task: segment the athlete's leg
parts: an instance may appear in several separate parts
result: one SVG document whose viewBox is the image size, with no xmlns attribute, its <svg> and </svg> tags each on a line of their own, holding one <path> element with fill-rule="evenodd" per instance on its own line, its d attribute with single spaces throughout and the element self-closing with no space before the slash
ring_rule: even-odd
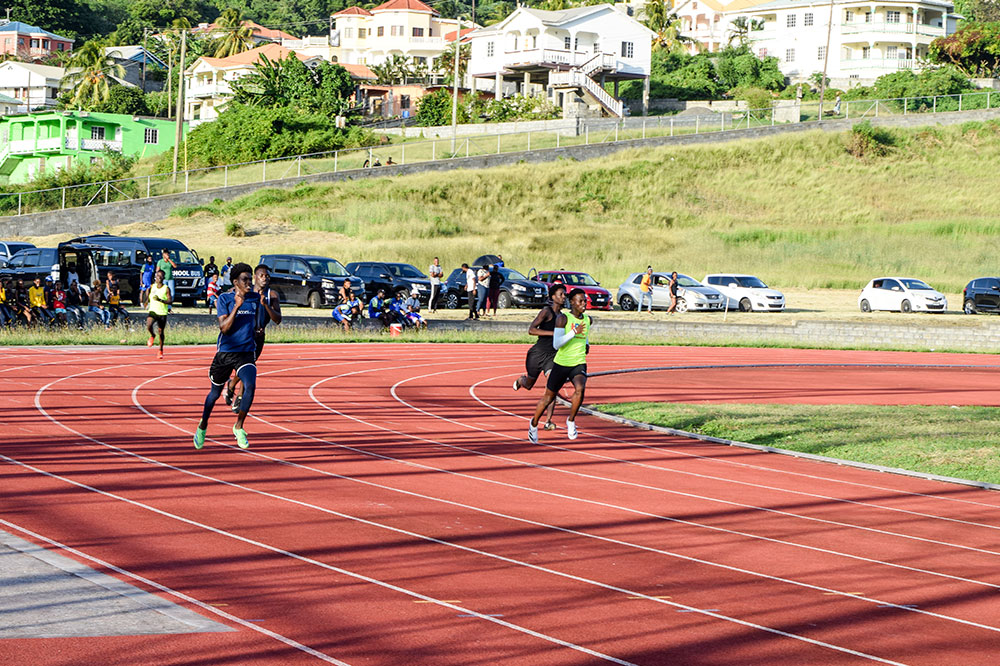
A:
<svg viewBox="0 0 1000 666">
<path fill-rule="evenodd" d="M 584 399 L 587 375 L 582 373 L 575 376 L 572 380 L 575 390 L 575 392 L 571 399 L 570 412 L 567 421 L 574 421 L 577 414 Z"/>
<path fill-rule="evenodd" d="M 199 422 L 198 429 L 203 430 L 207 428 L 207 424 L 212 411 L 215 404 L 221 395 L 225 383 L 217 384 L 212 382 L 210 391 L 205 399 L 201 421 Z"/>
<path fill-rule="evenodd" d="M 553 400 L 548 407 L 548 411 L 546 423 L 546 429 L 555 429 L 555 425 L 553 421 L 554 411 L 557 401 Z"/>
<path fill-rule="evenodd" d="M 533 416 L 530 423 L 532 427 L 536 427 L 545 411 L 554 401 L 557 393 L 548 388 L 547 387 L 545 392 L 538 402 Z"/>
<path fill-rule="evenodd" d="M 162 321 L 158 322 L 159 332 L 159 354 L 162 358 L 163 353 L 165 334 L 165 323 L 166 322 Z"/>
<path fill-rule="evenodd" d="M 244 389 L 240 401 L 240 410 L 237 416 L 236 427 L 242 429 L 244 421 L 253 401 L 255 392 L 257 371 L 255 365 L 246 365 L 239 369 L 237 374 L 243 385 Z"/>
<path fill-rule="evenodd" d="M 529 390 L 533 387 L 538 377 L 532 377 L 528 375 L 521 375 L 516 381 L 517 387 Z"/>
<path fill-rule="evenodd" d="M 149 338 L 147 342 L 147 347 L 152 347 L 155 341 L 155 334 L 153 330 L 154 324 L 154 320 L 151 316 L 147 316 L 146 324 L 147 330 L 149 334 Z M 91 312 L 95 311 L 92 307 Z"/>
</svg>

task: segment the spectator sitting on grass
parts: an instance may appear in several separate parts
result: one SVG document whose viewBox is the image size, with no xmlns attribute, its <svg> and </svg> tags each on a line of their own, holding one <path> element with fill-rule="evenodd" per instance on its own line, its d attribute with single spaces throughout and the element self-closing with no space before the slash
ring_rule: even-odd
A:
<svg viewBox="0 0 1000 666">
<path fill-rule="evenodd" d="M 30 307 L 28 292 L 22 279 L 18 279 L 15 287 L 12 282 L 12 296 L 8 294 L 8 304 L 13 309 L 16 316 L 22 317 L 29 326 L 33 321 L 34 317 Z"/>
<path fill-rule="evenodd" d="M 67 293 L 67 307 L 68 313 L 72 316 L 77 327 L 81 329 L 84 328 L 85 320 L 85 310 L 89 302 L 89 296 L 86 290 L 76 281 L 72 281 Z"/>
<path fill-rule="evenodd" d="M 405 326 L 413 326 L 412 322 L 406 316 L 408 312 L 404 302 L 397 293 L 393 295 L 393 297 L 389 303 L 389 311 L 394 321 L 404 325 Z"/>
<path fill-rule="evenodd" d="M 14 311 L 7 304 L 7 296 L 9 284 L 5 277 L 0 280 L 0 326 L 12 326 L 15 320 Z"/>
<path fill-rule="evenodd" d="M 46 290 L 42 283 L 41 278 L 35 278 L 33 286 L 28 289 L 28 301 L 34 319 L 42 323 L 52 323 L 53 319 L 53 315 L 48 308 L 48 295 Z"/>
<path fill-rule="evenodd" d="M 385 300 L 385 293 L 383 289 L 379 289 L 375 295 L 370 300 L 367 306 L 369 319 L 378 320 L 382 323 L 383 327 L 387 326 L 384 320 Z"/>
<path fill-rule="evenodd" d="M 419 292 L 415 287 L 411 292 L 410 297 L 404 302 L 405 313 L 404 315 L 410 324 L 416 328 L 427 327 L 427 322 L 420 314 L 420 307 Z"/>
<path fill-rule="evenodd" d="M 361 303 L 353 294 L 349 288 L 345 299 L 335 307 L 332 313 L 332 318 L 343 326 L 345 332 L 349 331 L 354 323 L 360 318 L 361 312 Z"/>
<path fill-rule="evenodd" d="M 120 293 L 118 284 L 113 284 L 110 289 L 110 292 L 107 299 L 108 309 L 113 323 L 118 323 L 119 321 L 123 324 L 128 324 L 130 321 L 130 317 L 127 311 L 120 303 Z"/>
<path fill-rule="evenodd" d="M 67 309 L 66 305 L 67 299 L 67 292 L 63 289 L 60 281 L 56 281 L 51 292 L 52 310 L 56 319 L 60 325 L 67 325 Z"/>
<path fill-rule="evenodd" d="M 102 303 L 103 299 L 103 291 L 101 282 L 95 279 L 90 294 L 88 311 L 92 314 L 99 323 L 103 323 L 106 328 L 110 329 L 111 319 L 110 314 L 104 307 Z"/>
</svg>

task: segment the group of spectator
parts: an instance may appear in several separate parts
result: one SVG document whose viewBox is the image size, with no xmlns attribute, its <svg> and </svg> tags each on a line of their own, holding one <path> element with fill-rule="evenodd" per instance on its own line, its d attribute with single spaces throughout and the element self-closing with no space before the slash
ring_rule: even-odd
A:
<svg viewBox="0 0 1000 666">
<path fill-rule="evenodd" d="M 486 315 L 491 308 L 494 316 L 496 315 L 501 287 L 505 280 L 500 270 L 504 265 L 502 255 L 497 255 L 497 262 L 480 268 L 476 270 L 463 263 L 461 267 L 466 277 L 466 289 L 468 298 L 469 312 L 467 319 L 477 320 Z"/>
<path fill-rule="evenodd" d="M 104 325 L 108 329 L 117 324 L 126 325 L 130 323 L 129 314 L 121 304 L 120 288 L 117 280 L 110 271 L 105 282 L 96 279 L 91 285 L 81 284 L 77 275 L 71 269 L 67 274 L 68 287 L 58 280 L 35 278 L 31 286 L 25 286 L 23 279 L 0 278 L 0 326 L 11 328 L 19 326 L 28 327 L 43 325 L 52 327 L 74 325 L 81 330 L 91 323 Z"/>
<path fill-rule="evenodd" d="M 383 331 L 396 324 L 404 328 L 427 328 L 427 322 L 421 314 L 421 304 L 418 291 L 415 287 L 406 299 L 402 299 L 397 293 L 387 300 L 385 290 L 381 289 L 368 301 L 366 309 L 358 296 L 354 293 L 349 280 L 345 280 L 338 292 L 338 302 L 331 313 L 333 318 L 347 332 L 364 317 L 379 324 Z"/>
</svg>

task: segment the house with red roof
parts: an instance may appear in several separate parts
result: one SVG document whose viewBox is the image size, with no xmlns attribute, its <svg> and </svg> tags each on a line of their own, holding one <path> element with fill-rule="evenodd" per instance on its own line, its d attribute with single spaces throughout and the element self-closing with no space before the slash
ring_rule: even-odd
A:
<svg viewBox="0 0 1000 666">
<path fill-rule="evenodd" d="M 246 20 L 240 25 L 249 26 L 252 30 L 252 35 L 254 43 L 258 45 L 269 43 L 281 43 L 285 40 L 294 40 L 297 38 L 292 35 L 279 29 L 269 28 L 260 25 L 250 20 Z M 194 35 L 203 35 L 213 37 L 218 37 L 223 35 L 227 29 L 219 26 L 217 23 L 201 23 L 190 31 Z"/>
</svg>

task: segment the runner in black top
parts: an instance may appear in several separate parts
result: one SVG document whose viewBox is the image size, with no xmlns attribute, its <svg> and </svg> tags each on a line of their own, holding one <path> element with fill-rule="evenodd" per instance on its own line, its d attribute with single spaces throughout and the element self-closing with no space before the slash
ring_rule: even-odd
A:
<svg viewBox="0 0 1000 666">
<path fill-rule="evenodd" d="M 549 290 L 551 304 L 544 306 L 529 327 L 529 334 L 537 336 L 538 340 L 529 350 L 525 361 L 526 373 L 514 381 L 513 387 L 516 392 L 522 388 L 530 390 L 534 385 L 541 374 L 548 374 L 552 370 L 556 351 L 552 343 L 555 322 L 566 300 L 566 286 L 560 283 L 552 285 Z M 552 420 L 555 404 L 554 400 L 549 407 L 545 430 L 552 430 L 556 427 Z"/>
<path fill-rule="evenodd" d="M 280 324 L 282 319 L 280 300 L 276 292 L 270 289 L 270 275 L 268 266 L 261 264 L 254 269 L 254 291 L 260 294 L 261 306 L 257 311 L 253 337 L 255 345 L 255 362 L 260 358 L 265 341 L 266 325 L 272 321 L 276 324 Z M 234 374 L 227 388 L 226 403 L 230 404 L 233 412 L 238 414 L 241 400 L 241 396 L 234 396 L 236 388 L 240 383 L 239 377 Z"/>
<path fill-rule="evenodd" d="M 678 283 L 677 272 L 673 270 L 669 282 L 669 292 L 671 301 L 667 313 L 672 313 L 676 312 L 677 302 L 677 293 Z"/>
</svg>

